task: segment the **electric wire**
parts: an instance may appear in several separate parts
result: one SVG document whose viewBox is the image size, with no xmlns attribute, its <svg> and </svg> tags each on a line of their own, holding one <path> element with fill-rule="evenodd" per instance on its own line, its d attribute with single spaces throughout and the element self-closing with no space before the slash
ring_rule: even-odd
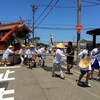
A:
<svg viewBox="0 0 100 100">
<path fill-rule="evenodd" d="M 92 3 L 93 4 L 100 5 L 100 3 L 88 1 L 86 0 L 82 0 L 82 2 Z"/>
<path fill-rule="evenodd" d="M 59 1 L 60 0 L 57 0 L 50 10 L 48 12 L 40 22 L 35 28 L 37 28 L 48 15 L 52 10 Z"/>
<path fill-rule="evenodd" d="M 50 1 L 50 2 L 44 10 L 36 20 L 34 23 L 35 24 L 44 13 L 53 1 L 53 0 Z"/>
<path fill-rule="evenodd" d="M 72 27 L 73 28 L 69 27 L 71 28 L 58 27 L 59 28 L 55 27 L 37 27 L 37 29 L 41 29 L 52 30 L 76 30 L 76 29 Z M 82 30 L 90 30 L 95 28 L 82 28 Z"/>
</svg>

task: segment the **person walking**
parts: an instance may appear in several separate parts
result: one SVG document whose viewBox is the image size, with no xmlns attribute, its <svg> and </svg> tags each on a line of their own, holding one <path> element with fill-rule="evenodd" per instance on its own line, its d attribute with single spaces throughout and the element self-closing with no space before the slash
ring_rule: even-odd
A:
<svg viewBox="0 0 100 100">
<path fill-rule="evenodd" d="M 99 70 L 98 73 L 96 80 L 100 80 L 100 42 L 97 46 L 97 48 L 95 48 L 91 51 L 92 61 L 92 68 L 91 75 L 91 79 L 93 79 L 93 75 L 94 69 L 98 69 Z"/>
<path fill-rule="evenodd" d="M 46 57 L 47 47 L 45 44 L 41 49 L 41 56 L 42 60 L 41 58 L 42 66 L 43 67 L 45 67 L 45 61 Z"/>
<path fill-rule="evenodd" d="M 70 40 L 68 43 L 68 46 L 66 50 L 67 58 L 66 57 L 67 67 L 67 73 L 70 74 L 71 74 L 70 71 L 71 68 L 72 70 L 74 63 L 74 53 L 75 49 L 72 45 L 72 42 Z"/>
<path fill-rule="evenodd" d="M 52 77 L 56 77 L 57 75 L 55 72 L 56 65 L 59 69 L 60 71 L 60 78 L 62 79 L 66 78 L 65 77 L 62 70 L 61 62 L 61 58 L 64 57 L 65 57 L 65 56 L 62 51 L 61 49 L 65 48 L 63 47 L 65 46 L 61 43 L 60 43 L 56 45 L 56 50 L 53 56 L 54 56 L 53 61 L 52 75 Z"/>
<path fill-rule="evenodd" d="M 20 64 L 22 68 L 23 67 L 25 66 L 24 62 L 26 55 L 26 46 L 24 45 L 22 45 L 20 50 L 19 51 L 21 62 Z"/>
<path fill-rule="evenodd" d="M 89 86 L 90 88 L 91 84 L 88 83 L 91 73 L 91 54 L 92 46 L 89 44 L 87 44 L 86 47 L 86 49 L 85 49 L 78 54 L 78 56 L 80 59 L 79 68 L 80 66 L 80 73 L 79 78 L 77 83 L 78 85 L 82 85 Z M 84 81 L 84 85 L 81 81 L 83 77 L 87 72 L 85 83 Z"/>
<path fill-rule="evenodd" d="M 41 48 L 39 48 L 37 52 L 38 56 L 38 65 L 41 66 L 41 58 L 42 60 L 41 53 Z"/>
</svg>

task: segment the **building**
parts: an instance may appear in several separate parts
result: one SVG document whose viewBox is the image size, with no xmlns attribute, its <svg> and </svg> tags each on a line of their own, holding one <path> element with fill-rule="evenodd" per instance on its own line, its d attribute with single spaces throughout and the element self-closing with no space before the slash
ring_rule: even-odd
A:
<svg viewBox="0 0 100 100">
<path fill-rule="evenodd" d="M 86 45 L 87 43 L 92 44 L 94 42 L 91 40 L 82 39 L 80 42 L 80 49 L 82 49 L 86 48 Z M 77 42 L 72 42 L 72 44 L 76 49 L 77 47 Z M 65 46 L 66 48 L 68 46 L 68 42 L 62 42 Z M 61 42 L 54 42 L 54 46 L 59 43 Z"/>
<path fill-rule="evenodd" d="M 34 45 L 35 45 L 37 49 L 45 45 L 48 46 L 48 44 L 42 43 L 41 44 L 40 37 L 34 37 Z M 29 45 L 33 44 L 33 38 L 30 38 L 29 41 Z"/>
</svg>

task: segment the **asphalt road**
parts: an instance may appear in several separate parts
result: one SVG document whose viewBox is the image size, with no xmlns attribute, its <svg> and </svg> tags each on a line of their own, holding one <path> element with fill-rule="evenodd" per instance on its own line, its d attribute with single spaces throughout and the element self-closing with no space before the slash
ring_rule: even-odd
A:
<svg viewBox="0 0 100 100">
<path fill-rule="evenodd" d="M 0 100 L 100 100 L 100 81 L 93 80 L 89 80 L 89 82 L 91 85 L 91 87 L 78 86 L 76 80 L 78 79 L 80 72 L 79 73 L 79 69 L 77 66 L 73 66 L 75 67 L 70 71 L 74 74 L 70 75 L 66 74 L 66 64 L 65 59 L 63 59 L 64 63 L 62 64 L 63 70 L 65 76 L 65 80 L 63 80 L 58 77 L 52 77 L 52 72 L 51 74 L 52 68 L 52 56 L 47 56 L 46 61 L 46 67 L 41 67 L 37 66 L 37 67 L 32 69 L 32 70 L 27 68 L 27 66 L 25 67 L 20 67 L 19 65 L 4 67 L 0 66 Z M 97 69 L 94 73 L 94 77 L 98 76 L 97 75 Z M 59 70 L 57 67 L 56 72 L 58 74 L 59 74 Z M 85 78 L 85 76 L 83 79 L 84 82 Z"/>
</svg>

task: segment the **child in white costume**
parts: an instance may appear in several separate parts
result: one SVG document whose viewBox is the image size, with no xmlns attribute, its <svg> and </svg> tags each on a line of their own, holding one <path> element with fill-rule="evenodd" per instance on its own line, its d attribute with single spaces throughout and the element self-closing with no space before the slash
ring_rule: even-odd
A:
<svg viewBox="0 0 100 100">
<path fill-rule="evenodd" d="M 20 51 L 19 52 L 21 61 L 20 65 L 22 66 L 20 67 L 24 67 L 24 60 L 26 56 L 26 46 L 24 45 L 22 45 Z"/>
<path fill-rule="evenodd" d="M 41 49 L 42 48 L 38 49 L 37 54 L 38 52 L 38 65 L 41 66 L 41 58 L 42 60 L 41 55 Z"/>
<path fill-rule="evenodd" d="M 86 49 L 84 49 L 82 52 L 79 53 L 78 56 L 80 59 L 89 58 L 87 60 L 89 60 L 87 61 L 89 63 L 88 66 L 86 65 L 84 69 L 82 66 L 79 66 L 80 67 L 80 73 L 82 73 L 79 75 L 78 83 L 77 83 L 78 85 L 82 85 L 81 80 L 86 73 L 87 73 L 86 80 L 84 83 L 86 86 L 89 86 L 90 88 L 91 84 L 88 83 L 88 80 L 89 80 L 91 74 L 91 49 L 92 49 L 92 46 L 91 45 L 86 45 Z M 88 61 L 89 61 L 89 62 Z"/>
<path fill-rule="evenodd" d="M 45 44 L 41 49 L 41 56 L 42 60 L 41 58 L 42 62 L 42 67 L 46 66 L 45 65 L 45 61 L 46 57 L 47 46 Z"/>
<path fill-rule="evenodd" d="M 32 68 L 33 66 L 33 62 L 32 62 L 34 59 L 34 67 L 36 67 L 36 65 L 35 58 L 36 60 L 35 56 L 37 52 L 37 51 L 34 45 L 30 45 L 30 47 L 27 51 L 28 58 L 29 62 L 29 68 L 33 69 Z"/>
</svg>

